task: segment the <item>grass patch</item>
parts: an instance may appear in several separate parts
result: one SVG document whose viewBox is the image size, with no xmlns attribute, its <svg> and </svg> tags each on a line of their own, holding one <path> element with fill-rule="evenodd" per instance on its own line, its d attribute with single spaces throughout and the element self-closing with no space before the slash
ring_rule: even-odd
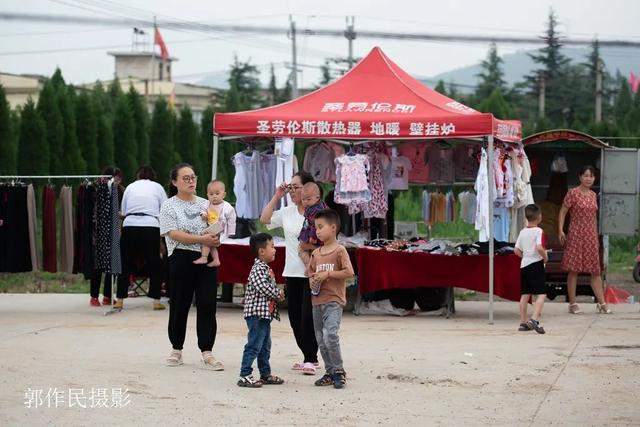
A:
<svg viewBox="0 0 640 427">
<path fill-rule="evenodd" d="M 0 293 L 73 293 L 88 294 L 90 290 L 90 283 L 81 275 L 75 275 L 63 273 L 35 272 L 26 272 L 24 273 L 0 273 Z"/>
</svg>

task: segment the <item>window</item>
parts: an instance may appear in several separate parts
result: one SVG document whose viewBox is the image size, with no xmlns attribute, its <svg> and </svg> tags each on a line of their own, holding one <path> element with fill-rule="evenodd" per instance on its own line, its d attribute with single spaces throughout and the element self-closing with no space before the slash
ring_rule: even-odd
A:
<svg viewBox="0 0 640 427">
<path fill-rule="evenodd" d="M 158 78 L 159 80 L 163 80 L 163 73 L 164 69 L 162 61 L 161 63 L 160 61 L 158 65 L 159 67 L 159 74 Z"/>
</svg>

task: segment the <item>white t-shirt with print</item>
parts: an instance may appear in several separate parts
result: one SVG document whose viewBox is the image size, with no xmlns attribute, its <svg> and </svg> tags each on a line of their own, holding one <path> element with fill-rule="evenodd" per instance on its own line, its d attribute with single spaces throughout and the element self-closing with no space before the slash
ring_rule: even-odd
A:
<svg viewBox="0 0 640 427">
<path fill-rule="evenodd" d="M 293 205 L 281 209 L 273 213 L 270 224 L 266 225 L 268 229 L 273 229 L 282 227 L 284 231 L 286 254 L 285 265 L 282 277 L 306 277 L 305 273 L 306 269 L 304 264 L 298 254 L 299 242 L 298 238 L 302 228 L 305 219 L 303 215 L 299 213 L 297 205 Z"/>
<path fill-rule="evenodd" d="M 186 201 L 174 196 L 165 201 L 162 205 L 159 218 L 160 228 L 160 235 L 165 237 L 168 255 L 171 256 L 175 248 L 201 252 L 201 244 L 187 244 L 181 243 L 171 238 L 168 234 L 170 231 L 177 230 L 200 236 L 207 225 L 200 214 L 208 209 L 209 204 L 208 200 L 197 196 L 191 201 Z"/>
<path fill-rule="evenodd" d="M 412 168 L 411 162 L 408 158 L 403 156 L 392 158 L 391 163 L 391 182 L 389 186 L 389 190 L 408 190 L 409 173 Z"/>
<path fill-rule="evenodd" d="M 543 258 L 537 251 L 537 246 L 542 244 L 543 230 L 538 227 L 533 227 L 529 228 L 524 228 L 520 233 L 516 242 L 515 247 L 522 251 L 523 255 L 521 262 L 521 269 L 536 262 L 543 260 Z"/>
</svg>

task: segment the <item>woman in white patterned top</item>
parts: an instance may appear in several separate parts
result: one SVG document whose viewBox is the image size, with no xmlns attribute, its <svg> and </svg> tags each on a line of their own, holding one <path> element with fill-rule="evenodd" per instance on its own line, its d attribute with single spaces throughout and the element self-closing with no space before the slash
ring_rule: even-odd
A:
<svg viewBox="0 0 640 427">
<path fill-rule="evenodd" d="M 182 350 L 185 338 L 189 310 L 195 293 L 197 313 L 197 325 L 198 345 L 202 353 L 203 368 L 220 371 L 224 369 L 223 364 L 212 356 L 212 351 L 216 334 L 217 268 L 192 263 L 200 256 L 201 245 L 216 247 L 220 245 L 218 236 L 202 233 L 206 225 L 199 214 L 208 207 L 209 201 L 196 195 L 197 178 L 193 167 L 185 162 L 174 166 L 171 172 L 171 184 L 170 193 L 176 194 L 163 203 L 160 213 L 160 234 L 165 237 L 169 259 L 170 278 L 172 282 L 170 290 L 170 310 L 168 330 L 169 338 L 173 348 L 167 360 L 167 366 L 183 365 Z"/>
</svg>

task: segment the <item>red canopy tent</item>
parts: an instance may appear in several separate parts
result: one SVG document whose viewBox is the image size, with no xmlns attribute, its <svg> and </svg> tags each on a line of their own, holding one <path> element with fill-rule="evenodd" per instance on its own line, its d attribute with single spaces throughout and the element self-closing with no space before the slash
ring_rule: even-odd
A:
<svg viewBox="0 0 640 427">
<path fill-rule="evenodd" d="M 306 95 L 288 102 L 270 107 L 244 112 L 216 114 L 214 120 L 214 133 L 219 135 L 312 138 L 377 139 L 391 140 L 398 139 L 471 138 L 491 135 L 504 141 L 518 141 L 522 138 L 520 121 L 497 120 L 492 114 L 479 112 L 447 97 L 427 87 L 406 73 L 385 55 L 380 48 L 376 47 L 347 73 L 335 82 Z"/>
<path fill-rule="evenodd" d="M 493 150 L 494 138 L 507 142 L 521 141 L 521 122 L 497 119 L 490 113 L 481 113 L 427 87 L 404 71 L 386 56 L 379 47 L 374 47 L 372 51 L 341 78 L 328 85 L 306 95 L 282 104 L 255 110 L 231 113 L 216 113 L 214 117 L 214 143 L 212 167 L 213 179 L 217 174 L 217 159 L 219 139 L 262 137 L 293 137 L 297 139 L 373 140 L 485 139 L 488 143 L 488 164 L 493 164 Z M 490 299 L 489 320 L 493 323 L 493 226 L 490 221 L 489 232 L 489 279 Z M 493 217 L 493 203 L 489 203 L 489 217 Z M 488 168 L 489 182 L 493 180 L 492 168 Z"/>
</svg>

